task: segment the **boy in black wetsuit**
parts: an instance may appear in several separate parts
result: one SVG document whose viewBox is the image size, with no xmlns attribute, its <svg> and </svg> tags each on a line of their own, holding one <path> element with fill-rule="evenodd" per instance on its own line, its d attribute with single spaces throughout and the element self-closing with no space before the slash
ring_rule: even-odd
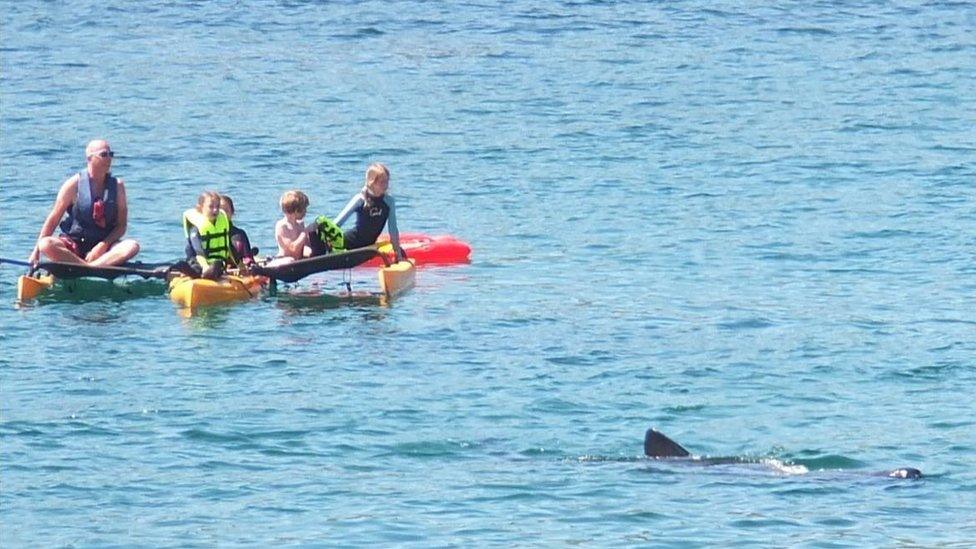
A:
<svg viewBox="0 0 976 549">
<path fill-rule="evenodd" d="M 233 200 L 227 195 L 222 194 L 220 197 L 220 209 L 223 210 L 231 223 L 230 235 L 231 249 L 235 262 L 239 268 L 249 269 L 255 262 L 254 255 L 258 252 L 258 248 L 252 248 L 248 237 L 245 231 L 238 227 L 233 222 L 233 218 L 235 211 Z"/>
</svg>

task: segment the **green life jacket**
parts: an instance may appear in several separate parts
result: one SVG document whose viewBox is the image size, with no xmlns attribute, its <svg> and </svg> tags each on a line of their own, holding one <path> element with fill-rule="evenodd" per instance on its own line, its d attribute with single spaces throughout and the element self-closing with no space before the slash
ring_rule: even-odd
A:
<svg viewBox="0 0 976 549">
<path fill-rule="evenodd" d="M 225 213 L 221 210 L 216 219 L 212 222 L 204 215 L 195 209 L 188 209 L 183 214 L 183 226 L 186 237 L 190 239 L 190 228 L 196 227 L 200 235 L 201 242 L 206 255 L 197 255 L 197 259 L 201 266 L 205 268 L 212 262 L 219 259 L 227 263 L 233 263 L 233 256 L 231 252 L 230 233 L 230 223 Z"/>
<path fill-rule="evenodd" d="M 343 233 L 340 227 L 330 219 L 325 216 L 318 216 L 315 220 L 317 227 L 317 232 L 322 242 L 327 243 L 333 252 L 336 252 L 345 250 L 345 241 Z"/>
</svg>

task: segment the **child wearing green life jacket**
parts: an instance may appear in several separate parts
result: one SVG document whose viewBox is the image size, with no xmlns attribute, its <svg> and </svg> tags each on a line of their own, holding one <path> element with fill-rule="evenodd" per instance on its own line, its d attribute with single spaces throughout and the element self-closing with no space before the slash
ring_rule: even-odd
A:
<svg viewBox="0 0 976 549">
<path fill-rule="evenodd" d="M 225 212 L 221 210 L 221 199 L 218 193 L 211 191 L 205 191 L 199 197 L 196 207 L 185 211 L 183 215 L 183 226 L 187 241 L 186 251 L 187 255 L 187 265 L 192 272 L 182 269 L 186 275 L 215 279 L 223 274 L 227 265 L 233 263 L 230 235 L 231 229 L 230 221 Z"/>
</svg>

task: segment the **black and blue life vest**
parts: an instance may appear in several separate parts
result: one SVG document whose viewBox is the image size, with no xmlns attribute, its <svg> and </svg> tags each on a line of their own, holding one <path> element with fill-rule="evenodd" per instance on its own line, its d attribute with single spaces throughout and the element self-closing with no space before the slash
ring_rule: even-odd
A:
<svg viewBox="0 0 976 549">
<path fill-rule="evenodd" d="M 99 197 L 93 196 L 93 185 L 86 169 L 78 173 L 77 195 L 74 203 L 68 212 L 68 216 L 61 222 L 60 227 L 61 231 L 72 238 L 97 242 L 103 241 L 116 227 L 118 220 L 118 180 L 110 174 L 106 174 L 103 195 Z M 100 222 L 96 221 L 93 211 L 100 200 L 101 204 L 98 208 L 102 214 Z"/>
</svg>

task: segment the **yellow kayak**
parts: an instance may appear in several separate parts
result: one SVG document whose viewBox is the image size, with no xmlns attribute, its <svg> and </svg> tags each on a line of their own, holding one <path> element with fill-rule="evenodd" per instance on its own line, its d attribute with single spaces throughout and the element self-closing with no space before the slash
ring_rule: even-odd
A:
<svg viewBox="0 0 976 549">
<path fill-rule="evenodd" d="M 179 276 L 171 280 L 169 285 L 171 300 L 184 307 L 191 308 L 214 305 L 250 299 L 257 296 L 262 288 L 267 282 L 267 277 L 248 275 L 241 276 L 233 275 L 226 275 L 217 280 Z"/>
<path fill-rule="evenodd" d="M 54 283 L 54 276 L 48 275 L 34 277 L 26 275 L 22 275 L 18 278 L 17 291 L 17 300 L 23 302 L 35 299 L 43 292 L 51 287 Z"/>
<path fill-rule="evenodd" d="M 388 267 L 380 267 L 378 274 L 380 287 L 383 293 L 389 298 L 393 298 L 413 287 L 415 283 L 416 268 L 412 259 L 409 259 L 395 263 Z"/>
<path fill-rule="evenodd" d="M 184 307 L 191 308 L 245 300 L 258 296 L 259 292 L 267 283 L 267 278 L 263 276 L 245 275 L 246 276 L 226 275 L 215 281 L 207 279 L 186 277 L 181 275 L 169 281 L 169 291 L 172 301 Z M 406 260 L 378 269 L 379 284 L 382 292 L 387 298 L 395 298 L 415 285 L 416 268 L 412 260 Z M 17 301 L 26 302 L 35 299 L 54 285 L 56 278 L 50 275 L 32 277 L 25 275 L 19 277 L 17 288 Z"/>
</svg>

